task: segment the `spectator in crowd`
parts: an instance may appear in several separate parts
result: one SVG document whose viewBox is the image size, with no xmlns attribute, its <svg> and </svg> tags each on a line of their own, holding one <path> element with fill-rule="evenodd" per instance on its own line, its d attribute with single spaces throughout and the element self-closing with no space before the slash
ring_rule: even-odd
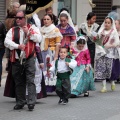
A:
<svg viewBox="0 0 120 120">
<path fill-rule="evenodd" d="M 113 18 L 114 20 L 118 20 L 120 17 L 118 13 L 117 12 L 117 7 L 116 6 L 112 6 L 112 10 L 108 15 L 108 16 Z"/>
<path fill-rule="evenodd" d="M 57 15 L 56 17 L 53 13 L 53 9 L 54 8 L 50 7 L 46 9 L 45 10 L 46 14 L 50 14 L 52 16 L 53 20 L 53 24 L 56 25 L 58 24 L 58 20 Z M 42 18 L 41 22 L 41 26 L 44 26 L 44 22 Z"/>
<path fill-rule="evenodd" d="M 0 86 L 1 88 L 1 83 L 2 77 L 1 79 L 2 75 L 2 61 L 5 50 L 4 43 L 5 36 L 6 34 L 6 30 L 4 25 L 0 20 Z"/>
</svg>

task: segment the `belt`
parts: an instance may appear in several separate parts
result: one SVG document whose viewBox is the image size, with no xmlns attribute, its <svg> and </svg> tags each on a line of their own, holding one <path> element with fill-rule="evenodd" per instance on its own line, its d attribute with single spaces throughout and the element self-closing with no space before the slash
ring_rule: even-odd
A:
<svg viewBox="0 0 120 120">
<path fill-rule="evenodd" d="M 28 59 L 25 58 L 21 61 L 24 62 Z M 19 59 L 15 59 L 16 62 L 20 62 L 20 60 Z"/>
<path fill-rule="evenodd" d="M 56 45 L 48 45 L 48 47 L 56 47 Z"/>
</svg>

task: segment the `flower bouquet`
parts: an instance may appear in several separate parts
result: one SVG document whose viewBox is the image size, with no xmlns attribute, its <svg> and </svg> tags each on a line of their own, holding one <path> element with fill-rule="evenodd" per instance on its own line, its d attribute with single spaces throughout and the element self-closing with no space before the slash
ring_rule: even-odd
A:
<svg viewBox="0 0 120 120">
<path fill-rule="evenodd" d="M 94 42 L 98 45 L 103 46 L 102 44 L 102 40 L 100 39 L 98 34 L 97 33 L 93 31 L 91 35 L 91 37 L 93 41 Z"/>
<path fill-rule="evenodd" d="M 50 57 L 47 57 L 46 60 L 47 74 L 46 75 L 49 79 L 50 77 L 50 71 L 49 70 L 52 65 L 50 63 Z"/>
</svg>

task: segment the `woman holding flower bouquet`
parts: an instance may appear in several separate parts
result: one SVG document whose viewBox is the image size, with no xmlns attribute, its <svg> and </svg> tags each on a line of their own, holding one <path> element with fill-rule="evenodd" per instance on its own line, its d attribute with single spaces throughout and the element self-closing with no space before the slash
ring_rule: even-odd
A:
<svg viewBox="0 0 120 120">
<path fill-rule="evenodd" d="M 115 25 L 114 20 L 110 17 L 106 17 L 99 31 L 98 32 L 98 39 L 95 40 L 96 44 L 97 44 L 101 45 L 96 47 L 95 64 L 95 71 L 94 75 L 95 79 L 97 79 L 102 80 L 103 88 L 102 86 L 101 92 L 103 93 L 107 92 L 106 83 L 106 79 L 109 79 L 111 82 L 111 90 L 114 91 L 115 89 L 115 83 L 114 81 L 118 79 L 120 74 L 119 67 L 120 51 L 119 52 L 118 48 L 120 41 L 119 43 L 119 38 Z"/>
<path fill-rule="evenodd" d="M 96 32 L 98 31 L 99 27 L 99 26 L 96 22 L 95 24 L 96 18 L 96 14 L 92 12 L 88 13 L 88 14 L 86 18 L 86 21 L 80 25 L 80 33 L 84 35 L 88 38 L 87 43 L 90 54 L 91 60 L 91 64 L 94 69 L 94 64 L 95 50 L 95 43 L 92 41 L 91 36 L 91 35 L 93 31 Z"/>
<path fill-rule="evenodd" d="M 55 83 L 56 85 L 55 80 L 56 82 L 55 76 L 56 78 L 55 74 L 49 73 L 49 69 L 51 66 L 50 62 L 51 63 L 54 60 L 58 59 L 58 55 L 60 44 L 62 37 L 62 35 L 57 27 L 53 24 L 52 25 L 53 21 L 53 17 L 51 15 L 47 14 L 46 14 L 43 19 L 44 23 L 44 25 L 41 29 L 41 34 L 42 32 L 43 39 L 41 43 L 41 48 L 43 60 L 45 64 L 44 73 L 45 77 L 45 81 L 47 88 L 46 86 L 47 92 L 51 92 L 55 91 Z"/>
</svg>

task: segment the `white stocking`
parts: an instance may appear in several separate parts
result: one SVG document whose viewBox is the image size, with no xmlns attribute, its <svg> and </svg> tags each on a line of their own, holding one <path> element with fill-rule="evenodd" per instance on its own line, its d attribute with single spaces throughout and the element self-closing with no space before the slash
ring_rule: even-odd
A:
<svg viewBox="0 0 120 120">
<path fill-rule="evenodd" d="M 115 82 L 113 81 L 110 83 L 113 85 L 115 85 Z"/>
<path fill-rule="evenodd" d="M 102 81 L 103 87 L 105 90 L 106 88 L 106 80 L 104 80 Z"/>
</svg>

